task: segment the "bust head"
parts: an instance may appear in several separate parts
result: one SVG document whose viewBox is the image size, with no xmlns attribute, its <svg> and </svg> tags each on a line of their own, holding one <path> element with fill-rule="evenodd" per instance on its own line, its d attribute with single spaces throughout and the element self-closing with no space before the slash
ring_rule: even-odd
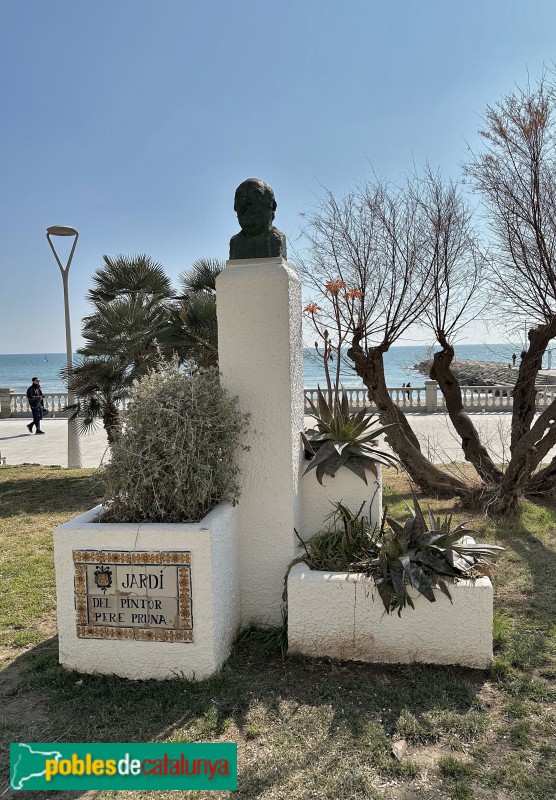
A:
<svg viewBox="0 0 556 800">
<path fill-rule="evenodd" d="M 277 205 L 272 188 L 260 179 L 250 178 L 241 183 L 236 190 L 234 201 L 234 210 L 236 211 L 239 223 L 244 234 L 248 237 L 257 236 L 271 229 Z"/>
</svg>

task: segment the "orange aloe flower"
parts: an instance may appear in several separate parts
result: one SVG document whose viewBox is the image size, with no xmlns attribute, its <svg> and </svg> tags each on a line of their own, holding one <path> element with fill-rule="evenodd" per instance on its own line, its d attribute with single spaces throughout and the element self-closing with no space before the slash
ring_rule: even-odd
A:
<svg viewBox="0 0 556 800">
<path fill-rule="evenodd" d="M 325 284 L 326 294 L 330 293 L 335 296 L 337 296 L 341 290 L 346 288 L 345 282 L 340 279 L 331 279 Z"/>
<path fill-rule="evenodd" d="M 315 303 L 309 303 L 303 310 L 304 312 L 309 313 L 313 315 L 322 309 Z"/>
<path fill-rule="evenodd" d="M 362 299 L 362 291 L 356 288 L 352 288 L 345 293 L 344 296 L 345 299 Z"/>
</svg>

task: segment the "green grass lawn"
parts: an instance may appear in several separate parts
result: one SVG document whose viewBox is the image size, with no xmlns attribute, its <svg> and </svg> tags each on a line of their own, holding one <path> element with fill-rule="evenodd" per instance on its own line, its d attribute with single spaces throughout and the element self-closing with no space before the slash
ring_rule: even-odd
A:
<svg viewBox="0 0 556 800">
<path fill-rule="evenodd" d="M 144 682 L 66 672 L 58 666 L 55 633 L 55 593 L 52 544 L 52 528 L 96 503 L 101 492 L 100 479 L 89 471 L 26 467 L 0 467 L 0 661 L 0 736 L 4 769 L 0 777 L 0 799 L 7 786 L 7 747 L 10 741 L 236 741 L 239 747 L 239 792 L 210 793 L 210 797 L 349 800 L 353 798 L 424 799 L 555 800 L 556 792 L 556 509 L 525 504 L 517 516 L 496 524 L 453 507 L 453 502 L 423 498 L 436 513 L 454 510 L 457 520 L 470 519 L 482 538 L 505 546 L 496 575 L 495 661 L 490 672 L 421 665 L 398 667 L 286 657 L 268 647 L 268 638 L 254 634 L 242 637 L 220 675 L 196 684 L 185 681 Z M 403 500 L 410 495 L 403 479 L 385 470 L 385 498 L 393 515 L 405 516 Z M 100 798 L 176 798 L 176 793 L 101 793 Z M 408 754 L 398 763 L 391 754 L 392 743 L 402 737 L 408 741 Z M 183 796 L 204 797 L 203 793 L 179 793 Z M 28 794 L 38 800 L 42 793 Z"/>
</svg>

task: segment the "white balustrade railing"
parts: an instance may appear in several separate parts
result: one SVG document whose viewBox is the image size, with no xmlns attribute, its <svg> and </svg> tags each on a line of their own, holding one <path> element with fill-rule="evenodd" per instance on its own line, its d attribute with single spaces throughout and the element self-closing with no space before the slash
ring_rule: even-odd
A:
<svg viewBox="0 0 556 800">
<path fill-rule="evenodd" d="M 45 392 L 43 395 L 44 406 L 48 409 L 49 416 L 56 417 L 67 417 L 68 412 L 64 410 L 67 406 L 68 398 L 68 393 L 53 393 Z M 10 395 L 10 417 L 31 417 L 31 410 L 27 398 L 26 393 L 16 393 L 12 392 Z M 126 399 L 117 402 L 116 405 L 120 410 L 125 411 L 129 401 Z"/>
<path fill-rule="evenodd" d="M 59 416 L 66 416 L 64 409 L 67 404 L 67 393 L 44 393 L 43 398 L 45 408 L 47 408 L 50 415 L 54 417 Z M 11 417 L 31 417 L 31 412 L 27 398 L 26 393 L 11 393 Z"/>
<path fill-rule="evenodd" d="M 388 387 L 388 392 L 393 402 L 402 408 L 417 411 L 425 411 L 425 387 Z M 357 410 L 367 406 L 372 409 L 376 408 L 375 404 L 368 399 L 368 390 L 364 387 L 347 387 L 342 391 L 347 395 L 350 409 Z M 305 414 L 311 414 L 310 399 L 318 409 L 318 388 L 307 388 L 304 390 L 305 400 Z M 327 389 L 320 389 L 328 403 L 329 401 L 329 393 Z"/>
<path fill-rule="evenodd" d="M 556 399 L 556 385 L 543 385 L 541 386 L 537 386 L 536 405 L 537 409 L 541 410 L 547 407 L 550 403 Z"/>
<path fill-rule="evenodd" d="M 393 402 L 405 411 L 426 413 L 445 412 L 446 407 L 444 398 L 434 381 L 427 381 L 427 387 L 388 387 L 388 392 Z M 462 386 L 461 390 L 464 409 L 469 412 L 496 411 L 511 411 L 513 406 L 513 386 L 500 384 L 495 386 Z M 25 393 L 10 392 L 9 397 L 9 407 L 1 405 L 2 417 L 31 417 L 31 411 Z M 375 411 L 376 405 L 369 400 L 367 389 L 362 386 L 345 388 L 351 410 L 356 410 L 367 407 Z M 48 393 L 44 394 L 44 404 L 52 417 L 66 417 L 67 393 Z M 536 408 L 541 411 L 556 399 L 556 385 L 538 385 L 536 389 Z M 318 407 L 318 388 L 305 388 L 304 393 L 304 407 L 306 416 L 311 414 L 310 400 Z M 125 412 L 130 400 L 126 399 L 117 402 L 118 409 Z M 328 402 L 328 389 L 322 389 L 324 395 Z M 6 405 L 8 402 L 7 390 L 0 390 L 6 393 Z"/>
<path fill-rule="evenodd" d="M 501 385 L 497 386 L 465 386 L 461 387 L 461 391 L 464 409 L 468 411 L 497 410 L 503 411 L 512 409 L 513 405 L 513 398 L 512 396 L 513 386 L 509 385 Z"/>
<path fill-rule="evenodd" d="M 435 381 L 427 381 L 427 387 L 388 387 L 388 392 L 393 402 L 406 411 L 434 413 L 447 411 L 445 400 Z M 513 385 L 501 384 L 494 386 L 462 386 L 461 391 L 464 410 L 469 412 L 496 411 L 511 411 L 513 407 Z M 365 407 L 376 409 L 375 404 L 368 399 L 367 389 L 363 387 L 345 388 L 352 411 Z M 536 409 L 541 410 L 547 407 L 556 397 L 556 385 L 538 385 L 536 389 Z M 311 400 L 318 408 L 316 388 L 307 388 L 305 392 L 305 413 L 310 415 L 311 409 L 308 401 Z M 325 397 L 328 401 L 328 390 L 322 390 Z"/>
</svg>

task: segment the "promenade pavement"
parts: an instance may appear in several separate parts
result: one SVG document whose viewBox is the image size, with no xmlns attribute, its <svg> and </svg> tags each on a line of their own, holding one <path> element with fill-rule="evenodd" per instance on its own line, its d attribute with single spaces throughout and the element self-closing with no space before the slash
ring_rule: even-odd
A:
<svg viewBox="0 0 556 800">
<path fill-rule="evenodd" d="M 34 464 L 67 466 L 67 421 L 60 419 L 43 419 L 44 437 L 28 433 L 26 426 L 30 420 L 22 418 L 0 420 L 0 456 L 6 458 L 6 464 Z M 446 463 L 464 460 L 459 441 L 447 416 L 441 413 L 434 414 L 408 413 L 408 419 L 421 442 L 423 454 L 436 463 Z M 508 460 L 508 449 L 511 414 L 507 413 L 478 413 L 470 415 L 482 439 L 498 464 Z M 95 433 L 81 437 L 82 466 L 87 467 L 98 467 L 108 456 L 106 434 L 100 425 Z M 556 455 L 555 447 L 544 460 L 548 461 Z M 311 425 L 311 418 L 306 418 L 306 423 Z"/>
<path fill-rule="evenodd" d="M 29 434 L 26 426 L 32 420 L 25 418 L 0 419 L 0 453 L 3 460 L 5 456 L 7 465 L 28 464 L 53 465 L 67 466 L 67 421 L 63 419 L 44 419 L 41 426 L 46 435 Z M 100 424 L 95 433 L 80 437 L 80 441 L 83 467 L 99 467 L 103 458 L 107 457 L 107 442 L 104 430 Z"/>
</svg>

